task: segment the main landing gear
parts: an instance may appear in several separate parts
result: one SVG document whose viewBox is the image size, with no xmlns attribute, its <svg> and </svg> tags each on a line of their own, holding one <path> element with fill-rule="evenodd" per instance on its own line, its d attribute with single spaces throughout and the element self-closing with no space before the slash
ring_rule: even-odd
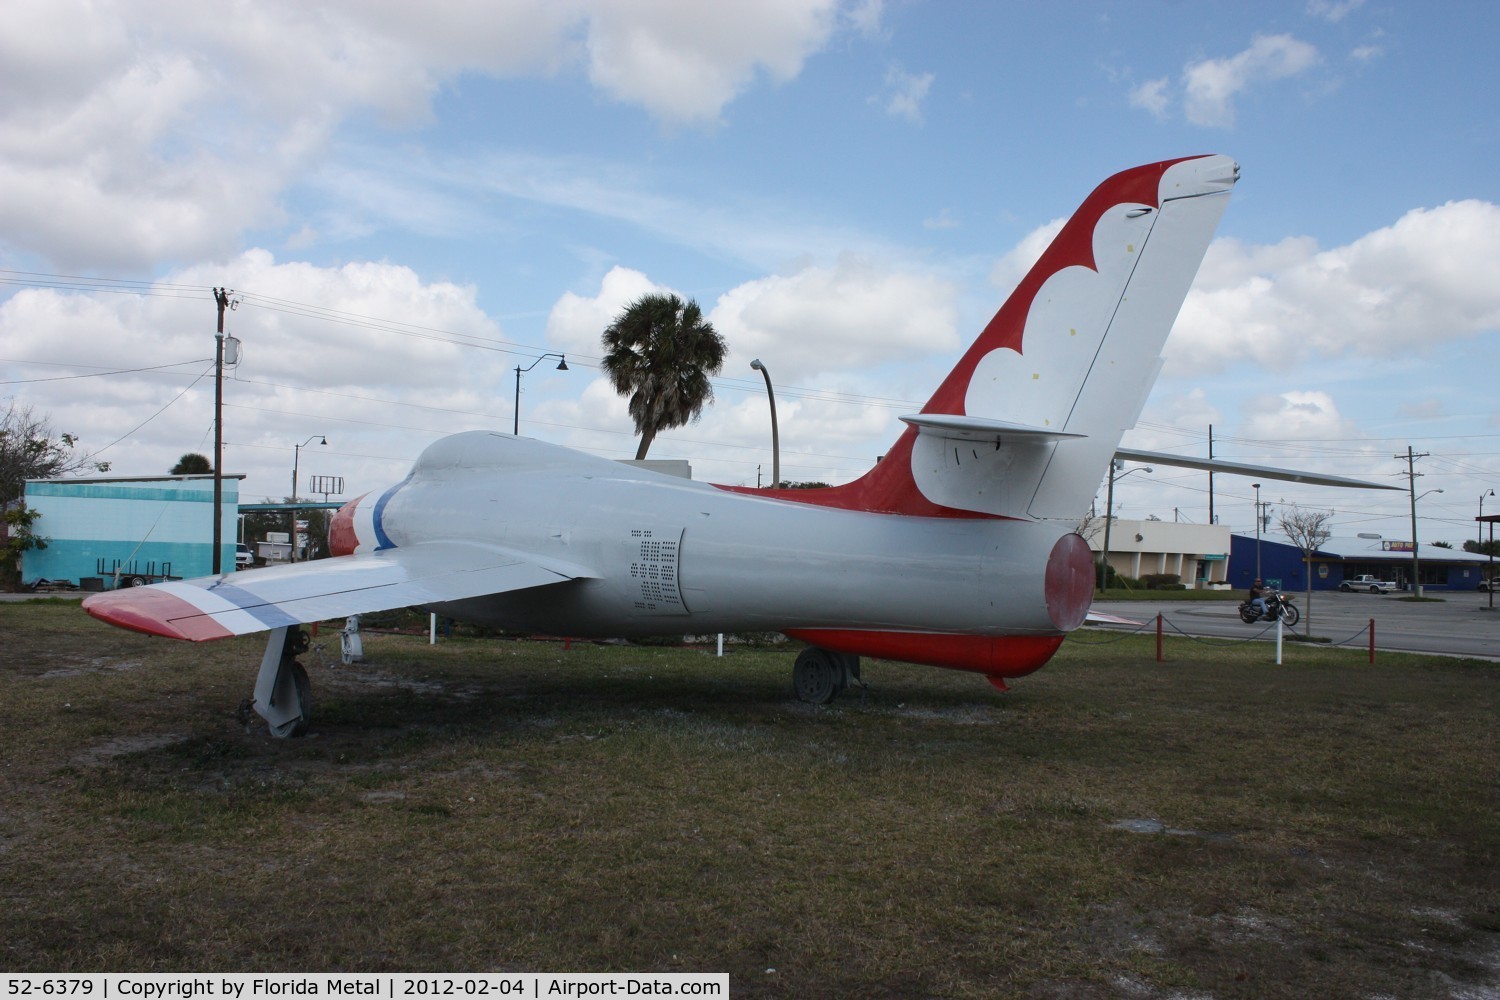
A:
<svg viewBox="0 0 1500 1000">
<path fill-rule="evenodd" d="M 309 635 L 300 628 L 281 627 L 271 631 L 255 685 L 253 709 L 267 721 L 271 735 L 278 738 L 298 737 L 306 733 L 311 711 L 310 684 L 306 670 L 295 658 L 310 649 Z"/>
<path fill-rule="evenodd" d="M 799 700 L 813 704 L 825 705 L 831 702 L 852 683 L 861 683 L 860 658 L 854 654 L 836 652 L 817 647 L 807 647 L 796 657 L 793 673 L 794 690 Z"/>
</svg>

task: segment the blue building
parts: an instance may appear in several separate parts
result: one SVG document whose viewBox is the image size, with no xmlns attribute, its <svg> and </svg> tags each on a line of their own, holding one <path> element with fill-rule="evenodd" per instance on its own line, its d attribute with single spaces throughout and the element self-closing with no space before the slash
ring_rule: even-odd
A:
<svg viewBox="0 0 1500 1000">
<path fill-rule="evenodd" d="M 1337 590 L 1343 581 L 1366 573 L 1395 583 L 1403 589 L 1410 589 L 1413 570 L 1413 553 L 1410 541 L 1389 540 L 1374 534 L 1331 538 L 1313 554 L 1311 590 Z M 1307 590 L 1307 568 L 1301 550 L 1281 536 L 1235 534 L 1231 536 L 1229 580 L 1236 589 L 1248 588 L 1257 575 L 1276 588 L 1293 592 Z M 1423 590 L 1473 590 L 1490 575 L 1488 558 L 1469 552 L 1422 544 L 1417 555 Z"/>
<path fill-rule="evenodd" d="M 90 589 L 175 578 L 203 576 L 213 573 L 214 475 L 27 480 L 24 504 L 40 513 L 33 526 L 34 534 L 46 541 L 46 548 L 28 550 L 22 557 L 22 583 L 30 586 L 40 580 L 73 582 Z M 221 569 L 234 570 L 240 475 L 223 476 L 222 501 L 219 508 Z"/>
</svg>

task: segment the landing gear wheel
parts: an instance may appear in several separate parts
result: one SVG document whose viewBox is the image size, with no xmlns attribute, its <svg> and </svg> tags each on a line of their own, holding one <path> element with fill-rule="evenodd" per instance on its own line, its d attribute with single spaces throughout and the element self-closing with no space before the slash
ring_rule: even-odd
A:
<svg viewBox="0 0 1500 1000">
<path fill-rule="evenodd" d="M 293 685 L 297 717 L 279 726 L 270 726 L 269 731 L 274 738 L 294 738 L 304 736 L 307 730 L 311 712 L 311 689 L 308 675 L 301 662 L 293 661 L 283 669 L 290 670 Z"/>
<path fill-rule="evenodd" d="M 794 665 L 793 679 L 795 692 L 799 700 L 816 705 L 826 705 L 835 699 L 845 688 L 847 681 L 847 669 L 841 655 L 815 647 L 809 647 L 799 654 Z"/>
<path fill-rule="evenodd" d="M 1300 611 L 1295 605 L 1289 604 L 1284 604 L 1282 614 L 1282 619 L 1287 627 L 1292 627 L 1296 625 L 1300 619 Z"/>
</svg>

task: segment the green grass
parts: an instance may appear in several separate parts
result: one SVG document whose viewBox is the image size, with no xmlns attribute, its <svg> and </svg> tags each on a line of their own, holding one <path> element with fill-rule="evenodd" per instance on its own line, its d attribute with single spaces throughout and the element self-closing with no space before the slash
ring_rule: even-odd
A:
<svg viewBox="0 0 1500 1000">
<path fill-rule="evenodd" d="M 879 662 L 865 665 L 871 691 L 818 710 L 790 699 L 791 650 L 738 651 L 720 660 L 699 649 L 591 645 L 366 635 L 367 665 L 328 666 L 337 642 L 308 654 L 316 711 L 310 738 L 278 742 L 235 718 L 260 658 L 257 638 L 193 646 L 108 630 L 69 606 L 0 606 L 0 898 L 0 966 L 12 970 L 350 970 L 729 971 L 735 996 L 1446 996 L 1495 990 L 1500 949 L 1500 743 L 1494 724 L 1500 671 L 1485 663 L 1418 657 L 1296 647 L 1277 668 L 1264 644 L 1216 647 L 1169 638 L 1167 663 L 1154 663 L 1154 637 L 1077 636 L 1046 669 L 998 694 L 975 675 Z M 1118 828 L 1128 820 L 1154 820 L 1163 833 Z"/>
</svg>

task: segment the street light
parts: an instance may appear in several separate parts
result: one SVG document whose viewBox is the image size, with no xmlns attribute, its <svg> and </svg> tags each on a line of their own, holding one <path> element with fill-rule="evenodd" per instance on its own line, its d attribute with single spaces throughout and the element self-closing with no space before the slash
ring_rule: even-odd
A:
<svg viewBox="0 0 1500 1000">
<path fill-rule="evenodd" d="M 544 359 L 557 356 L 560 360 L 556 370 L 565 372 L 569 370 L 563 354 L 554 352 L 550 352 L 539 357 L 524 369 L 518 365 L 515 369 L 515 406 L 513 428 L 514 436 L 519 436 L 519 400 L 521 376 L 523 372 L 528 372 Z"/>
<path fill-rule="evenodd" d="M 1261 534 L 1262 516 L 1260 494 L 1261 483 L 1253 483 L 1252 486 L 1255 491 L 1255 515 L 1256 537 L 1256 565 L 1255 580 L 1262 580 L 1261 553 Z"/>
<path fill-rule="evenodd" d="M 300 456 L 300 448 L 307 446 L 317 437 L 321 446 L 327 446 L 326 436 L 318 434 L 313 434 L 305 441 L 294 446 L 294 466 L 292 482 L 293 489 L 291 498 L 293 506 L 290 512 L 291 518 L 291 546 L 289 561 L 295 562 L 297 550 L 297 536 L 296 523 L 297 519 L 298 483 Z"/>
<path fill-rule="evenodd" d="M 760 371 L 764 378 L 768 394 L 770 409 L 773 449 L 773 483 L 772 488 L 778 488 L 780 484 L 779 467 L 779 440 L 776 409 L 771 379 L 768 370 L 758 358 L 751 362 L 751 369 Z"/>
<path fill-rule="evenodd" d="M 1113 512 L 1113 488 L 1117 479 L 1121 480 L 1136 472 L 1150 473 L 1154 471 L 1150 466 L 1136 467 L 1116 477 L 1115 473 L 1123 463 L 1116 459 L 1111 461 L 1109 468 L 1106 509 L 1106 518 L 1104 544 L 1101 554 L 1100 589 L 1101 594 L 1105 591 Z"/>
<path fill-rule="evenodd" d="M 1496 495 L 1494 490 L 1490 489 L 1481 494 L 1479 498 L 1479 515 L 1477 519 L 1477 546 L 1476 553 L 1484 553 L 1484 518 L 1483 509 L 1485 497 L 1492 497 Z M 1489 550 L 1490 572 L 1485 575 L 1485 582 L 1489 600 L 1487 610 L 1493 610 L 1494 591 L 1493 564 L 1493 547 Z M 1493 542 L 1493 526 L 1491 522 L 1491 539 Z"/>
<path fill-rule="evenodd" d="M 1412 481 L 1411 517 L 1412 521 L 1413 580 L 1413 596 L 1420 598 L 1422 594 L 1422 586 L 1420 580 L 1419 546 L 1417 527 L 1416 502 L 1431 493 L 1443 493 L 1444 489 L 1440 488 L 1426 491 L 1419 495 L 1414 491 L 1415 476 Z"/>
</svg>

